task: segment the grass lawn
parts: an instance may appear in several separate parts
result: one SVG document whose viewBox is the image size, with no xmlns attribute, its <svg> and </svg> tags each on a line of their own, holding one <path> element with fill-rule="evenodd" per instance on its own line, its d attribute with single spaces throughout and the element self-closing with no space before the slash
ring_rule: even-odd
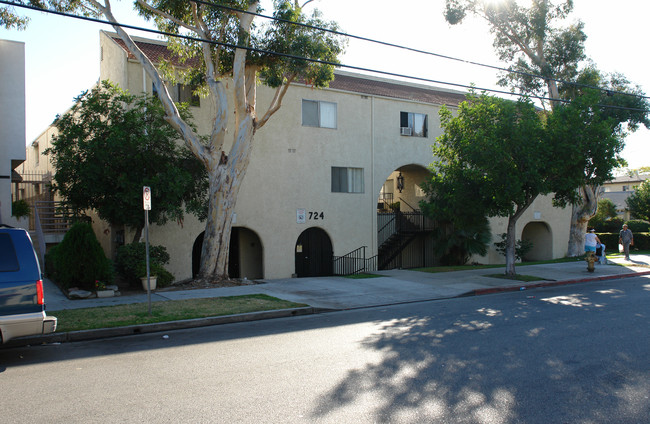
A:
<svg viewBox="0 0 650 424">
<path fill-rule="evenodd" d="M 243 313 L 303 307 L 307 305 L 287 301 L 262 294 L 249 295 L 201 299 L 192 299 L 173 301 L 154 302 L 151 306 L 152 313 L 150 317 L 148 303 L 139 303 L 102 307 L 48 311 L 48 314 L 58 318 L 57 332 L 64 332 L 145 324 L 199 318 L 239 314 Z"/>
</svg>

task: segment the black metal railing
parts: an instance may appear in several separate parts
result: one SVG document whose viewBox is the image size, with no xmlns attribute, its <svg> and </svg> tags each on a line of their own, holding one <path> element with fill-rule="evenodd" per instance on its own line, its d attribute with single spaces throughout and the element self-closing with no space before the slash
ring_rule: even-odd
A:
<svg viewBox="0 0 650 424">
<path fill-rule="evenodd" d="M 421 240 L 424 234 L 434 229 L 434 221 L 427 217 L 421 212 L 404 212 L 396 211 L 393 213 L 378 214 L 378 242 L 379 248 L 378 269 L 385 269 L 400 268 L 404 267 L 404 263 L 413 264 L 423 264 L 413 266 L 424 266 L 424 262 L 428 262 L 423 254 L 424 245 L 420 248 L 414 250 L 410 247 L 416 240 Z"/>
<path fill-rule="evenodd" d="M 370 258 L 366 258 L 366 252 L 367 246 L 363 246 L 343 256 L 334 256 L 333 263 L 334 275 L 343 276 L 375 271 L 377 270 L 377 255 Z"/>
</svg>

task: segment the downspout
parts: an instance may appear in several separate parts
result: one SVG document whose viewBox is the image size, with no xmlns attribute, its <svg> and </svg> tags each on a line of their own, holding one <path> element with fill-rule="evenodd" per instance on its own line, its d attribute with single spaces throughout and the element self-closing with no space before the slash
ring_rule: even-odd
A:
<svg viewBox="0 0 650 424">
<path fill-rule="evenodd" d="M 370 196 L 371 204 L 370 210 L 372 214 L 371 217 L 372 226 L 371 253 L 373 254 L 378 251 L 377 242 L 378 233 L 377 222 L 377 199 L 372 196 L 374 196 L 375 170 L 375 130 L 375 111 L 374 104 L 375 96 L 370 97 L 371 108 L 370 135 L 370 141 L 371 165 L 370 170 L 371 182 L 370 186 L 371 190 Z"/>
</svg>

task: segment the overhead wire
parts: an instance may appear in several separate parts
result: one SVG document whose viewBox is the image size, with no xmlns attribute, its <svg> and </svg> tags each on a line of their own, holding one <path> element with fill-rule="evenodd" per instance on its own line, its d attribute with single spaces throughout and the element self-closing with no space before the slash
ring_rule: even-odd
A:
<svg viewBox="0 0 650 424">
<path fill-rule="evenodd" d="M 531 98 L 543 101 L 570 103 L 570 99 L 557 99 L 536 95 L 529 95 L 490 88 L 484 88 L 471 85 L 443 81 L 362 67 L 342 64 L 337 62 L 326 61 L 284 53 L 271 51 L 254 47 L 245 46 L 205 39 L 188 35 L 172 33 L 164 31 L 111 21 L 88 16 L 77 15 L 49 9 L 43 9 L 35 6 L 13 2 L 5 0 L 0 0 L 0 4 L 4 4 L 60 16 L 129 29 L 192 41 L 206 43 L 234 49 L 242 49 L 253 52 L 278 56 L 298 60 L 303 60 L 316 63 L 393 77 L 472 90 L 525 98 Z M 258 16 L 281 21 L 323 31 L 333 31 L 325 28 L 314 27 L 309 25 L 267 16 L 239 9 L 223 6 L 223 8 L 240 13 L 252 13 Z M 596 105 L 605 108 L 638 111 L 644 111 L 643 109 L 609 105 Z M 614 94 L 624 94 L 637 97 L 645 98 L 649 97 L 615 91 Z M 192 0 L 200 3 L 218 7 L 222 6 L 197 0 Z M 356 38 L 376 42 L 368 38 L 353 36 Z M 403 47 L 410 50 L 424 53 L 424 51 Z M 342 36 L 350 36 L 344 33 L 335 32 Z M 399 47 L 390 43 L 378 42 L 384 44 Z M 604 89 L 597 87 L 590 87 L 599 90 Z M 612 92 L 611 90 L 604 91 Z"/>
<path fill-rule="evenodd" d="M 193 2 L 204 5 L 234 12 L 248 14 L 266 19 L 273 20 L 319 31 L 325 32 L 344 37 L 409 51 L 420 54 L 427 55 L 458 62 L 465 64 L 477 66 L 533 78 L 547 80 L 578 87 L 594 89 L 607 92 L 609 94 L 618 94 L 649 99 L 650 96 L 644 96 L 632 93 L 628 93 L 580 83 L 567 81 L 551 77 L 546 77 L 539 75 L 512 69 L 482 63 L 424 50 L 361 36 L 351 34 L 332 29 L 319 27 L 303 23 L 290 21 L 285 19 L 249 11 L 228 6 L 215 4 L 201 0 L 192 0 Z"/>
</svg>

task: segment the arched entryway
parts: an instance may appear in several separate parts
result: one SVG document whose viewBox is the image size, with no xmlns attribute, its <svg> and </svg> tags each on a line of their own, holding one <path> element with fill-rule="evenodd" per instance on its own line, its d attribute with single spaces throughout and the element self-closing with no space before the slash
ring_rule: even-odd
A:
<svg viewBox="0 0 650 424">
<path fill-rule="evenodd" d="M 252 230 L 242 227 L 233 227 L 230 240 L 229 265 L 228 273 L 230 278 L 239 278 L 256 279 L 263 278 L 263 247 L 258 235 Z M 193 246 L 192 255 L 192 275 L 194 279 L 198 274 L 200 266 L 201 251 L 204 237 L 204 231 L 196 239 Z"/>
<path fill-rule="evenodd" d="M 550 228 L 545 222 L 529 222 L 523 229 L 521 239 L 532 242 L 532 249 L 527 253 L 523 259 L 525 261 L 536 261 L 553 259 L 552 244 L 552 236 Z"/>
<path fill-rule="evenodd" d="M 297 277 L 329 276 L 333 274 L 333 250 L 331 240 L 325 231 L 319 228 L 312 227 L 306 230 L 301 233 L 297 241 L 295 249 L 295 272 Z"/>
</svg>

